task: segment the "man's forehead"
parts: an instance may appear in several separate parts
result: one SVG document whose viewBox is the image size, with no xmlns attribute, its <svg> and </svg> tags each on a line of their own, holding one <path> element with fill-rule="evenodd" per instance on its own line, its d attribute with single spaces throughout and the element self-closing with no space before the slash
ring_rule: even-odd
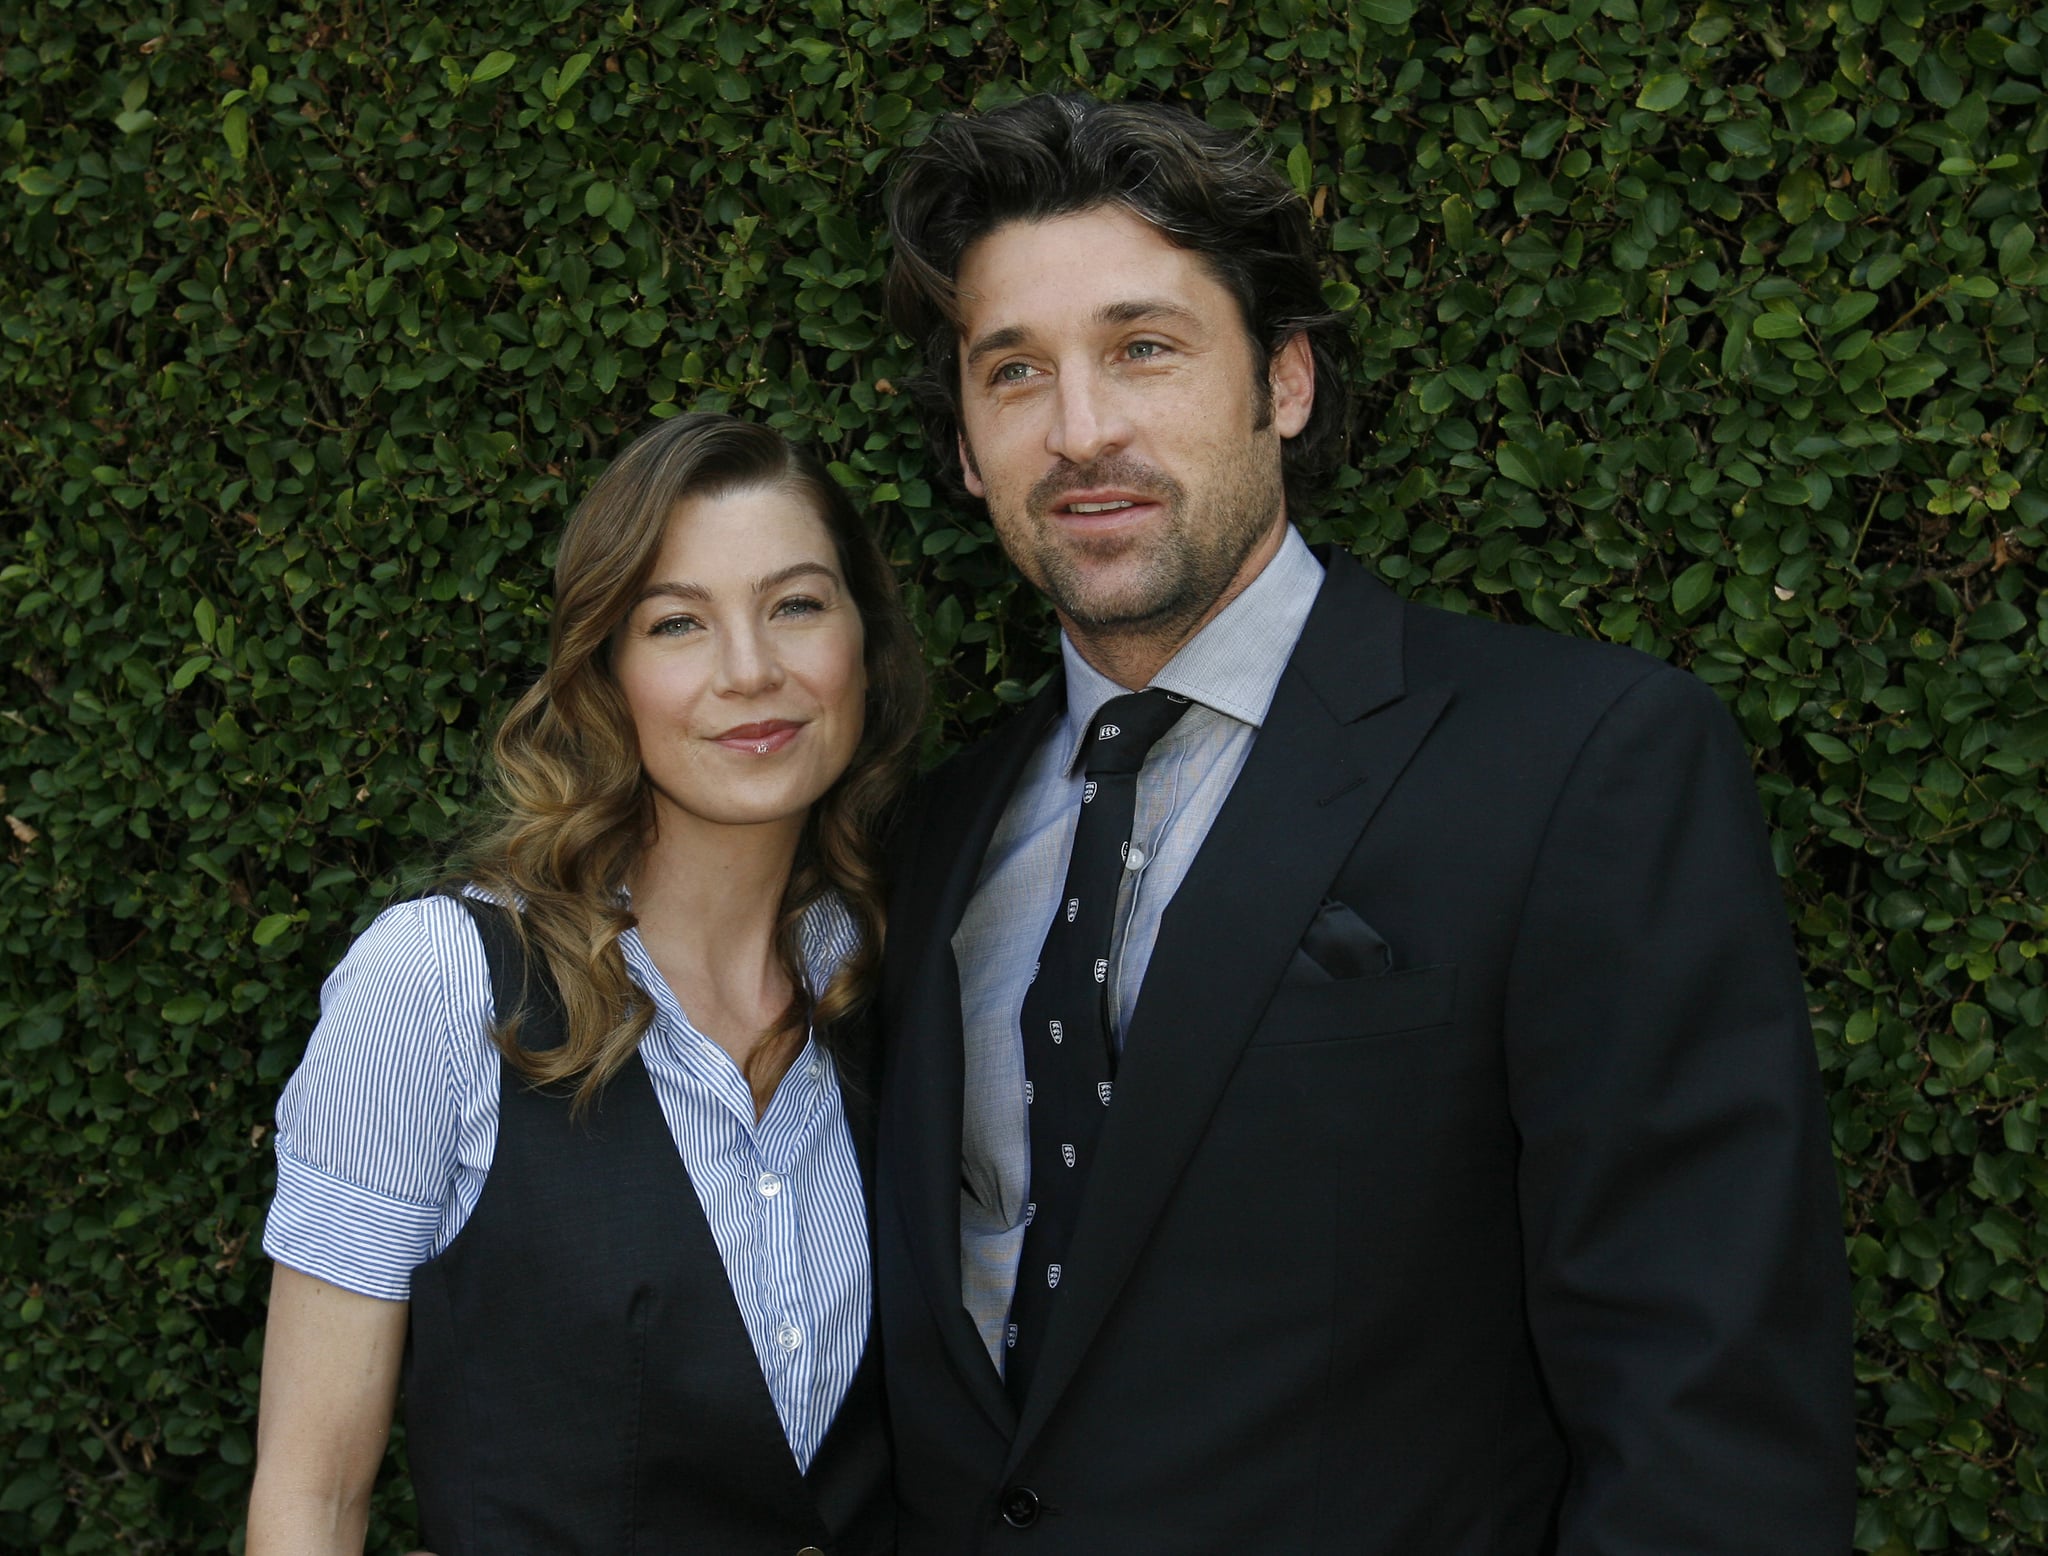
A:
<svg viewBox="0 0 2048 1556">
<path fill-rule="evenodd" d="M 1003 222 L 967 247 L 955 271 L 955 331 L 962 341 L 1031 330 L 1039 315 L 1111 326 L 1136 322 L 1202 324 L 1214 305 L 1234 306 L 1202 255 L 1173 243 L 1160 229 L 1120 206 L 1096 206 L 1083 211 Z"/>
</svg>

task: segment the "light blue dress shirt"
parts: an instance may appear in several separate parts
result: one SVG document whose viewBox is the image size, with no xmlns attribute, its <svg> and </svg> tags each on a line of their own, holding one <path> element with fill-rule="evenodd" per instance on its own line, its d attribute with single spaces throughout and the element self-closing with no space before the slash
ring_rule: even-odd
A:
<svg viewBox="0 0 2048 1556">
<path fill-rule="evenodd" d="M 430 897 L 389 907 L 361 936 L 322 988 L 322 1015 L 278 1107 L 278 1184 L 262 1238 L 265 1254 L 282 1264 L 367 1296 L 405 1301 L 413 1269 L 451 1245 L 478 1201 L 497 1143 L 500 1057 L 486 1030 L 494 1015 L 487 958 L 471 915 L 451 898 Z M 834 1064 L 810 1037 L 757 1122 L 751 1089 L 730 1056 L 691 1024 L 633 930 L 621 940 L 629 973 L 657 1007 L 640 1055 L 713 1235 L 765 1379 L 799 1467 L 807 1467 L 849 1386 L 866 1344 L 872 1289 L 862 1186 Z M 830 898 L 813 909 L 802 927 L 811 988 L 822 988 L 858 939 L 845 906 Z"/>
<path fill-rule="evenodd" d="M 999 1370 L 1029 1194 L 1029 1133 L 1020 1022 L 1024 993 L 1058 901 L 1081 803 L 1080 751 L 1098 707 L 1127 691 L 1088 664 L 1062 635 L 1067 707 L 1030 759 L 989 845 L 974 894 L 951 941 L 961 981 L 965 1059 L 961 1215 L 962 1296 Z M 1139 775 L 1130 865 L 1121 883 L 1112 948 L 1110 1003 L 1119 1033 L 1128 1025 L 1164 912 L 1185 876 L 1244 764 L 1324 577 L 1322 566 L 1290 526 L 1280 549 L 1251 583 L 1174 655 L 1149 684 L 1188 697 L 1194 705 L 1151 751 Z"/>
</svg>

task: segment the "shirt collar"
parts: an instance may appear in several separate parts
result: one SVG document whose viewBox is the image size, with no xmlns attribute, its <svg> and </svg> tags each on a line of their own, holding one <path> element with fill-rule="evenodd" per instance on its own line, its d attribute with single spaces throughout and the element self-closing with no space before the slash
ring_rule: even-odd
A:
<svg viewBox="0 0 2048 1556">
<path fill-rule="evenodd" d="M 1170 691 L 1255 729 L 1260 728 L 1324 577 L 1324 568 L 1290 524 L 1275 555 L 1243 591 L 1176 652 L 1150 683 L 1151 687 Z M 1060 733 L 1063 772 L 1072 773 L 1097 708 L 1127 690 L 1091 666 L 1062 631 L 1061 648 L 1067 688 L 1066 710 Z"/>
</svg>

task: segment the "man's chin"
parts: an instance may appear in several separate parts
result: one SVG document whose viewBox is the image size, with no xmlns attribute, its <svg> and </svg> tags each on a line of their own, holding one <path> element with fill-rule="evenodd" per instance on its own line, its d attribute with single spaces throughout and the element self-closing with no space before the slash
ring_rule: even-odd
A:
<svg viewBox="0 0 2048 1556">
<path fill-rule="evenodd" d="M 1096 636 L 1147 637 L 1172 629 L 1199 612 L 1199 606 L 1192 610 L 1184 592 L 1162 590 L 1156 587 L 1149 589 L 1048 589 L 1047 593 L 1059 614 L 1076 628 Z"/>
</svg>

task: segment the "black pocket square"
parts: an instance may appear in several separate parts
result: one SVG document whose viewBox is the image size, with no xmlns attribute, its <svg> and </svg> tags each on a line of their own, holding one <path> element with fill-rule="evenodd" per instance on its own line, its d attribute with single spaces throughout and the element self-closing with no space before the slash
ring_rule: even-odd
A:
<svg viewBox="0 0 2048 1556">
<path fill-rule="evenodd" d="M 1391 969 L 1391 952 L 1386 940 L 1347 905 L 1326 898 L 1306 932 L 1289 968 L 1290 981 L 1319 982 L 1384 975 Z"/>
</svg>

